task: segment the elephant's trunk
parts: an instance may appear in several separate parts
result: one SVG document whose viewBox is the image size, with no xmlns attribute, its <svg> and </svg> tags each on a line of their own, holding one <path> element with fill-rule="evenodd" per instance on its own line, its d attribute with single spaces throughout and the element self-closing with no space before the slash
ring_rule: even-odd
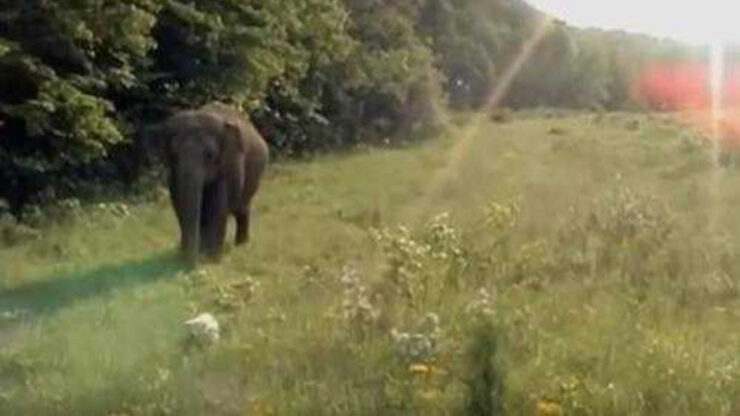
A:
<svg viewBox="0 0 740 416">
<path fill-rule="evenodd" d="M 189 266 L 194 267 L 197 263 L 200 244 L 200 222 L 204 183 L 202 179 L 193 177 L 190 172 L 176 172 L 175 184 L 176 192 L 175 200 L 181 232 L 181 247 L 182 253 Z"/>
</svg>

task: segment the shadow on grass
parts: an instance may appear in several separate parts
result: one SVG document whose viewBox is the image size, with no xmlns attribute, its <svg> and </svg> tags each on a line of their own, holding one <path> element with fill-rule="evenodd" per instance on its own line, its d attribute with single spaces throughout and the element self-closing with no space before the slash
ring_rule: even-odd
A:
<svg viewBox="0 0 740 416">
<path fill-rule="evenodd" d="M 23 285 L 0 291 L 0 312 L 11 311 L 20 311 L 32 314 L 47 314 L 52 313 L 66 306 L 94 297 L 104 295 L 118 289 L 157 281 L 169 277 L 175 276 L 178 272 L 186 269 L 173 253 L 162 253 L 142 260 L 131 261 L 99 267 L 91 270 L 82 270 L 50 275 L 45 278 Z"/>
</svg>

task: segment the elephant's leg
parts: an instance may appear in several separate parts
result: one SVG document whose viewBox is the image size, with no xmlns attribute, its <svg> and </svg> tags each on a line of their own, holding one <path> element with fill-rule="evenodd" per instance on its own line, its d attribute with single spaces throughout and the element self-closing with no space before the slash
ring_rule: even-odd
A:
<svg viewBox="0 0 740 416">
<path fill-rule="evenodd" d="M 181 203 L 178 199 L 178 193 L 175 183 L 174 174 L 171 173 L 169 176 L 168 183 L 170 199 L 179 226 L 181 231 L 180 246 L 180 250 L 184 252 L 186 245 L 186 237 L 184 232 L 185 228 L 183 221 L 184 221 L 183 212 L 181 212 L 183 208 Z"/>
<path fill-rule="evenodd" d="M 199 249 L 201 253 L 208 254 L 213 246 L 213 231 L 214 215 L 213 211 L 214 207 L 213 200 L 213 191 L 212 186 L 209 186 L 204 189 L 203 198 L 201 206 L 201 213 L 200 220 L 202 239 L 201 237 Z"/>
<path fill-rule="evenodd" d="M 241 245 L 247 243 L 249 240 L 250 216 L 250 209 L 248 206 L 244 211 L 235 213 L 236 221 L 236 232 L 235 245 Z"/>
<path fill-rule="evenodd" d="M 186 176 L 183 178 L 176 178 L 171 181 L 171 194 L 175 212 L 179 223 L 181 234 L 181 252 L 190 266 L 195 266 L 197 262 L 198 251 L 201 239 L 201 226 L 200 221 L 203 195 L 200 183 L 191 180 Z"/>
<path fill-rule="evenodd" d="M 214 217 L 213 238 L 213 242 L 211 255 L 219 260 L 223 252 L 225 238 L 227 226 L 228 214 L 228 204 L 225 187 L 221 186 L 216 201 L 217 202 Z"/>
<path fill-rule="evenodd" d="M 242 191 L 240 204 L 236 208 L 234 213 L 236 218 L 237 226 L 235 245 L 241 245 L 247 243 L 250 238 L 250 228 L 251 206 L 252 199 L 256 193 L 259 187 L 259 183 L 264 167 L 264 163 L 251 163 L 244 166 L 245 177 L 244 182 L 244 188 Z"/>
<path fill-rule="evenodd" d="M 208 255 L 218 259 L 222 253 L 225 237 L 228 214 L 226 189 L 223 183 L 215 183 L 208 187 L 205 194 L 203 205 L 203 211 L 205 215 L 201 218 L 204 225 L 204 240 L 203 251 Z"/>
</svg>

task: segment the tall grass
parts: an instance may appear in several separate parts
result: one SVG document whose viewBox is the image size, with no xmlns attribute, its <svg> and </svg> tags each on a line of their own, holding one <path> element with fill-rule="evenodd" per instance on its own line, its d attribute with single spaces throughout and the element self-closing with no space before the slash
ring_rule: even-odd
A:
<svg viewBox="0 0 740 416">
<path fill-rule="evenodd" d="M 253 243 L 245 249 L 230 248 L 223 261 L 186 274 L 173 259 L 176 229 L 166 198 L 121 209 L 77 208 L 78 217 L 50 227 L 41 238 L 0 251 L 0 415 L 132 415 L 405 414 L 732 415 L 740 412 L 740 353 L 737 249 L 738 223 L 733 210 L 740 197 L 740 184 L 728 165 L 715 207 L 709 207 L 704 181 L 709 177 L 708 148 L 695 133 L 650 116 L 605 115 L 597 118 L 578 114 L 545 119 L 534 116 L 483 125 L 456 171 L 441 176 L 457 135 L 407 149 L 363 150 L 355 154 L 273 165 L 258 201 Z M 184 321 L 202 312 L 212 312 L 222 324 L 222 340 L 211 346 L 190 343 Z M 709 209 L 720 212 L 721 234 L 707 232 Z"/>
</svg>

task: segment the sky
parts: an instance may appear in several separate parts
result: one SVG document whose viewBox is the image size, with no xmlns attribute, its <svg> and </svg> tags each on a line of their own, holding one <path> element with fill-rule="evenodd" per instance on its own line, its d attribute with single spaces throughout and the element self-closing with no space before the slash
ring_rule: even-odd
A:
<svg viewBox="0 0 740 416">
<path fill-rule="evenodd" d="M 526 0 L 539 9 L 572 25 L 583 27 L 597 27 L 607 29 L 620 29 L 632 32 L 643 33 L 661 37 L 668 37 L 694 44 L 707 44 L 715 42 L 740 42 L 740 1 L 735 0 L 555 0 Z"/>
</svg>

